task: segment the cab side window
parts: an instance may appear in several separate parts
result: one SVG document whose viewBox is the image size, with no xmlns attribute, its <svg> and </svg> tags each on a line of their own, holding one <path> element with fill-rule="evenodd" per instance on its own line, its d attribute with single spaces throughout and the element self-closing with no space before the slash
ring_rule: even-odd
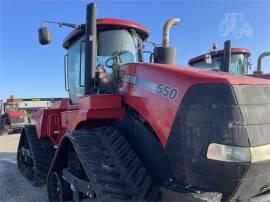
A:
<svg viewBox="0 0 270 202">
<path fill-rule="evenodd" d="M 84 80 L 84 62 L 85 48 L 85 44 L 82 40 L 78 40 L 69 48 L 67 52 L 68 56 L 67 61 L 68 68 L 67 69 L 67 79 L 69 90 L 69 96 L 73 104 L 79 103 L 79 98 L 84 95 L 84 86 L 83 88 Z"/>
</svg>

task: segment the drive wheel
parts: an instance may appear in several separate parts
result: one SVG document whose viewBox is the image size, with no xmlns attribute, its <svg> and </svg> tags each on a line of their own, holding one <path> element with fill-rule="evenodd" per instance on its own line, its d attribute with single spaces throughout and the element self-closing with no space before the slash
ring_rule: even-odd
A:
<svg viewBox="0 0 270 202">
<path fill-rule="evenodd" d="M 71 201 L 72 199 L 72 192 L 71 192 L 69 184 L 63 179 L 62 174 L 61 172 L 52 172 L 48 177 L 48 186 L 49 198 L 50 196 L 49 201 Z"/>
</svg>

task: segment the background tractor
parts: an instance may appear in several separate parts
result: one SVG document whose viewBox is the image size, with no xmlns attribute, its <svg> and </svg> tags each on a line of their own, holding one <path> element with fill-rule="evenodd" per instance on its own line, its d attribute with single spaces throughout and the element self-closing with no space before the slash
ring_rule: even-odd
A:
<svg viewBox="0 0 270 202">
<path fill-rule="evenodd" d="M 264 73 L 262 70 L 262 59 L 267 56 L 270 56 L 270 52 L 264 52 L 258 57 L 257 66 L 257 70 L 254 71 L 253 74 L 248 74 L 248 72 L 251 68 L 250 59 L 251 53 L 247 49 L 241 48 L 231 48 L 231 42 L 227 40 L 224 44 L 224 49 L 216 50 L 216 43 L 213 44 L 213 49 L 207 53 L 193 58 L 188 61 L 188 64 L 193 67 L 201 68 L 201 69 L 217 71 L 228 72 L 233 74 L 244 75 L 248 75 L 254 77 L 268 79 L 270 80 L 270 73 Z M 229 65 L 226 70 L 227 65 L 223 63 L 229 60 Z"/>
<path fill-rule="evenodd" d="M 10 96 L 10 98 L 5 102 L 3 102 L 3 111 L 1 111 L 0 122 L 0 135 L 4 135 L 10 133 L 20 133 L 20 132 L 24 125 L 28 123 L 28 119 L 27 115 L 25 111 L 18 108 L 18 100 L 14 99 L 14 96 Z"/>
<path fill-rule="evenodd" d="M 197 68 L 184 68 L 180 65 L 175 65 L 177 50 L 169 45 L 169 31 L 172 25 L 179 23 L 179 19 L 175 18 L 166 22 L 163 29 L 163 44 L 153 50 L 153 63 L 143 62 L 143 45 L 149 34 L 144 26 L 127 20 L 107 18 L 96 19 L 96 4 L 88 4 L 86 11 L 86 24 L 54 23 L 74 28 L 64 41 L 63 46 L 67 51 L 64 57 L 65 86 L 70 98 L 61 100 L 49 109 L 40 110 L 32 115 L 35 124 L 25 126 L 21 133 L 17 154 L 18 169 L 35 185 L 47 184 L 49 201 L 82 200 L 89 199 L 102 201 L 121 200 L 193 200 L 205 200 L 216 201 L 221 199 L 226 201 L 247 199 L 256 197 L 265 198 L 269 197 L 270 183 L 269 175 L 270 159 L 269 155 L 270 145 L 269 131 L 270 127 L 270 81 L 266 80 L 211 71 L 203 71 Z M 40 27 L 39 32 L 39 42 L 44 45 L 50 43 L 50 34 L 47 27 Z"/>
<path fill-rule="evenodd" d="M 40 109 L 45 109 L 50 107 L 53 103 L 62 99 L 63 98 L 16 98 L 12 94 L 9 99 L 8 98 L 6 102 L 1 102 L 2 110 L 1 108 L 0 125 L 0 134 L 2 135 L 12 133 L 20 133 L 21 129 L 23 128 L 25 124 L 27 124 L 31 123 L 31 114 L 36 111 Z"/>
</svg>

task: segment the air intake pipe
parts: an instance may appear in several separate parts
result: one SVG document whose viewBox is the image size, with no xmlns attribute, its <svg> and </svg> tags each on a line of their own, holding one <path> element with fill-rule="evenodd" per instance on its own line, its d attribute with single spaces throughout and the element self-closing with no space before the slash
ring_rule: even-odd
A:
<svg viewBox="0 0 270 202">
<path fill-rule="evenodd" d="M 170 47 L 169 44 L 169 39 L 170 30 L 173 25 L 175 25 L 179 24 L 180 20 L 179 18 L 173 18 L 171 19 L 170 19 L 164 24 L 163 29 L 163 35 L 162 46 L 160 47 L 155 47 L 154 52 L 154 63 L 169 64 L 175 64 L 176 62 L 176 48 Z"/>
<path fill-rule="evenodd" d="M 264 52 L 261 54 L 260 55 L 258 58 L 257 65 L 257 70 L 252 73 L 256 74 L 263 74 L 262 67 L 262 59 L 267 56 L 270 56 L 270 51 L 268 52 Z"/>
</svg>

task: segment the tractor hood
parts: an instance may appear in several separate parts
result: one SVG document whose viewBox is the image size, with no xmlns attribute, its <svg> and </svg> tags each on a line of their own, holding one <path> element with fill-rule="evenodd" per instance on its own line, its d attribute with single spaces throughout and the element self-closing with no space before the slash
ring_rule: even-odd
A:
<svg viewBox="0 0 270 202">
<path fill-rule="evenodd" d="M 160 68 L 168 70 L 176 73 L 177 72 L 182 75 L 186 75 L 187 76 L 201 79 L 202 77 L 210 81 L 208 82 L 218 82 L 218 83 L 222 82 L 232 84 L 237 84 L 241 85 L 246 84 L 266 84 L 270 85 L 270 82 L 260 79 L 263 77 L 255 77 L 251 78 L 247 76 L 240 75 L 236 75 L 224 72 L 219 72 L 201 69 L 196 68 L 187 66 L 173 65 L 155 64 Z"/>
<path fill-rule="evenodd" d="M 265 73 L 267 74 L 252 74 L 247 76 L 249 76 L 253 77 L 266 79 L 270 80 L 270 73 Z"/>
<path fill-rule="evenodd" d="M 24 112 L 19 111 L 15 110 L 9 110 L 7 113 L 9 117 L 18 117 L 26 115 L 24 113 Z"/>
<path fill-rule="evenodd" d="M 202 190 L 206 190 L 223 193 L 223 201 L 240 198 L 253 197 L 269 189 L 270 180 L 269 176 L 270 160 L 267 154 L 270 143 L 270 80 L 234 75 L 226 73 L 201 70 L 194 68 L 176 65 L 137 63 L 120 65 L 120 77 L 119 92 L 123 94 L 123 102 L 133 107 L 149 124 L 163 145 L 175 177 L 177 181 L 182 182 L 187 185 L 192 185 Z M 259 157 L 254 161 L 253 156 Z M 221 156 L 211 158 L 217 154 Z"/>
<path fill-rule="evenodd" d="M 182 100 L 176 115 L 166 146 L 166 150 L 177 179 L 180 180 L 184 179 L 184 184 L 191 184 L 200 188 L 223 193 L 223 200 L 227 201 L 233 199 L 248 199 L 245 197 L 253 197 L 270 189 L 270 181 L 269 176 L 270 160 L 269 156 L 270 144 L 270 81 L 268 80 L 242 76 L 231 75 L 226 73 L 210 72 L 199 70 L 189 69 L 189 73 L 182 71 L 182 73 L 191 74 L 196 81 L 186 92 Z M 226 155 L 224 159 L 219 156 Z"/>
</svg>

